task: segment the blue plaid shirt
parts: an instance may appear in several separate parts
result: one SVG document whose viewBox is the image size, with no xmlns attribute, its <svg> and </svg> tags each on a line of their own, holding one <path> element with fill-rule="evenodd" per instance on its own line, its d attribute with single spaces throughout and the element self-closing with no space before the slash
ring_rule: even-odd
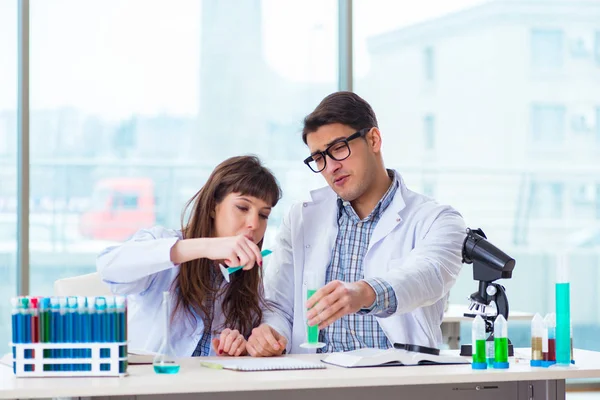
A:
<svg viewBox="0 0 600 400">
<path fill-rule="evenodd" d="M 212 322 L 214 315 L 214 300 L 211 295 L 206 298 L 208 309 L 211 310 L 211 314 L 208 319 L 207 323 L 204 324 L 204 330 L 202 335 L 193 353 L 192 352 L 192 357 L 203 356 L 208 356 L 210 351 L 211 346 L 212 328 Z M 221 284 L 221 280 L 218 278 L 222 276 L 216 273 L 216 267 L 211 268 L 211 274 L 217 286 Z"/>
<path fill-rule="evenodd" d="M 336 280 L 347 282 L 355 282 L 364 279 L 364 272 L 363 261 L 366 254 L 373 231 L 385 210 L 391 202 L 397 190 L 399 183 L 393 171 L 387 170 L 393 181 L 388 190 L 369 215 L 361 221 L 349 202 L 338 199 L 338 232 L 334 249 L 326 274 L 326 283 Z M 363 280 L 374 289 L 376 296 L 374 304 L 367 310 L 362 310 L 355 314 L 346 315 L 323 330 L 319 334 L 319 340 L 327 345 L 317 352 L 328 352 L 349 351 L 364 347 L 377 348 L 388 348 L 392 346 L 375 318 L 376 315 L 390 315 L 394 313 L 397 307 L 397 300 L 391 285 L 382 279 L 376 278 Z"/>
</svg>

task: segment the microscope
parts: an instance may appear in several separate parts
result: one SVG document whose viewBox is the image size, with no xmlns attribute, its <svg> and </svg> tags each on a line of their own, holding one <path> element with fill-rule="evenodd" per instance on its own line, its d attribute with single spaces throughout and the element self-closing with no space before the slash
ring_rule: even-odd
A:
<svg viewBox="0 0 600 400">
<path fill-rule="evenodd" d="M 504 286 L 493 282 L 499 279 L 510 279 L 515 265 L 515 260 L 489 242 L 481 229 L 474 230 L 467 228 L 467 235 L 463 243 L 462 256 L 462 263 L 473 264 L 473 279 L 479 282 L 478 291 L 473 293 L 469 296 L 470 303 L 469 312 L 463 315 L 474 319 L 478 314 L 484 319 L 486 326 L 487 341 L 494 341 L 494 322 L 497 315 L 502 315 L 508 321 L 509 307 Z M 461 345 L 461 356 L 472 356 L 472 345 Z M 496 314 L 486 314 L 486 307 L 490 307 L 491 303 L 495 303 Z M 509 339 L 509 357 L 514 355 L 513 346 Z"/>
</svg>

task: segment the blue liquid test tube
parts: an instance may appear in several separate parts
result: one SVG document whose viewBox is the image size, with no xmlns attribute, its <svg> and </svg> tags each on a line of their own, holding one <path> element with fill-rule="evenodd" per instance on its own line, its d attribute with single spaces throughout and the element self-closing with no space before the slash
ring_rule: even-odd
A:
<svg viewBox="0 0 600 400">
<path fill-rule="evenodd" d="M 104 328 L 106 324 L 106 299 L 103 297 L 96 297 L 95 307 L 96 313 L 95 317 L 97 322 L 94 329 L 94 335 L 96 335 L 97 339 L 96 341 L 101 342 L 106 342 L 106 340 Z"/>
<path fill-rule="evenodd" d="M 126 298 L 123 296 L 117 296 L 115 302 L 116 300 L 116 309 L 117 313 L 116 318 L 116 326 L 117 324 L 116 331 L 118 336 L 116 339 L 117 342 L 126 342 L 126 331 L 127 327 L 126 316 Z"/>
<path fill-rule="evenodd" d="M 20 319 L 19 300 L 16 296 L 11 299 L 11 309 L 12 307 L 11 316 L 12 342 L 14 344 L 20 342 L 20 333 L 21 335 Z"/>
<path fill-rule="evenodd" d="M 50 326 L 50 342 L 55 343 L 59 343 L 59 327 L 61 326 L 62 322 L 60 314 L 60 308 L 59 299 L 56 297 L 51 297 L 50 300 L 51 313 Z M 58 357 L 58 350 L 54 349 L 50 351 L 50 356 L 53 360 Z M 52 371 L 57 371 L 56 366 L 54 363 L 51 368 Z"/>
<path fill-rule="evenodd" d="M 116 302 L 114 296 L 106 297 L 107 311 L 106 310 L 105 323 L 104 328 L 105 338 L 107 342 L 116 342 L 115 328 L 116 312 Z"/>
<path fill-rule="evenodd" d="M 77 323 L 77 330 L 76 328 L 77 340 L 80 344 L 85 342 L 85 331 L 88 327 L 85 327 L 87 311 L 86 304 L 86 297 L 82 296 L 77 296 L 77 304 L 78 310 L 76 315 Z M 84 349 L 78 349 L 77 354 L 78 359 L 84 357 Z M 81 365 L 79 365 L 80 369 L 81 371 Z"/>
<path fill-rule="evenodd" d="M 88 328 L 86 334 L 87 341 L 91 343 L 97 341 L 94 333 L 95 328 L 95 324 L 97 323 L 95 314 L 95 297 L 86 297 L 87 307 L 87 326 Z M 89 351 L 86 351 L 86 357 L 90 357 Z"/>
<path fill-rule="evenodd" d="M 77 325 L 77 320 L 76 316 L 77 312 L 77 297 L 71 296 L 67 298 L 67 312 L 66 316 L 67 320 L 66 327 L 66 341 L 69 343 L 76 343 L 77 341 L 76 335 Z M 70 358 L 77 358 L 76 349 L 69 349 L 67 356 Z M 76 364 L 68 364 L 67 370 L 71 371 L 76 370 Z"/>
<path fill-rule="evenodd" d="M 20 298 L 21 303 L 20 312 L 21 316 L 23 332 L 21 334 L 21 343 L 32 343 L 31 336 L 31 315 L 29 307 L 29 299 L 25 297 Z"/>
<path fill-rule="evenodd" d="M 60 343 L 67 343 L 67 313 L 68 315 L 67 308 L 67 297 L 59 297 L 60 311 L 60 323 L 58 337 Z M 59 356 L 61 359 L 67 357 L 67 353 L 66 349 L 59 349 Z M 67 371 L 67 364 L 59 364 L 59 370 L 63 371 Z"/>
</svg>

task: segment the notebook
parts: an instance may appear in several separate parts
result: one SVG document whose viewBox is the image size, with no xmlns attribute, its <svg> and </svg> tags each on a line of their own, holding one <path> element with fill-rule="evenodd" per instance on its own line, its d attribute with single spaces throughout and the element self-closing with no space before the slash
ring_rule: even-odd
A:
<svg viewBox="0 0 600 400">
<path fill-rule="evenodd" d="M 347 368 L 358 367 L 385 366 L 389 366 L 402 365 L 406 366 L 448 364 L 470 364 L 471 359 L 458 356 L 447 354 L 434 355 L 397 349 L 386 349 L 365 348 L 352 351 L 332 353 L 322 360 L 323 362 Z"/>
<path fill-rule="evenodd" d="M 327 367 L 324 364 L 301 360 L 288 357 L 276 357 L 272 358 L 238 358 L 213 361 L 201 362 L 201 365 L 208 368 L 219 369 L 225 369 L 237 371 L 263 371 L 286 370 L 324 369 Z"/>
</svg>

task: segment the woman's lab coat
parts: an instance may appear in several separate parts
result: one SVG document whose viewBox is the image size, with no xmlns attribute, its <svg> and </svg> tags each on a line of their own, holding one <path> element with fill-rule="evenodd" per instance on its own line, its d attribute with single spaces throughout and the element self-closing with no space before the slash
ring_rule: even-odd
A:
<svg viewBox="0 0 600 400">
<path fill-rule="evenodd" d="M 128 334 L 129 348 L 133 350 L 143 350 L 155 352 L 159 350 L 163 337 L 165 320 L 162 307 L 163 291 L 169 291 L 180 267 L 170 261 L 170 249 L 182 236 L 181 231 L 155 227 L 137 232 L 130 240 L 120 245 L 107 248 L 97 257 L 97 269 L 103 279 L 110 287 L 113 294 L 128 295 Z M 181 311 L 177 315 L 170 324 L 170 342 L 177 357 L 188 357 L 192 355 L 203 333 L 204 327 L 202 318 L 197 317 L 195 321 Z M 221 326 L 224 320 L 220 302 L 215 303 L 215 316 L 213 322 L 213 328 Z M 171 295 L 170 311 L 174 310 L 176 297 Z M 215 355 L 211 345 L 210 355 Z"/>
<path fill-rule="evenodd" d="M 364 278 L 377 277 L 385 279 L 394 289 L 398 304 L 396 312 L 390 315 L 377 314 L 377 320 L 391 343 L 401 343 L 438 347 L 442 340 L 441 329 L 444 307 L 450 289 L 454 284 L 462 265 L 461 250 L 466 235 L 464 222 L 460 214 L 449 206 L 440 205 L 430 198 L 411 191 L 406 187 L 400 175 L 396 172 L 400 185 L 391 203 L 384 212 L 373 232 L 364 261 Z M 326 187 L 311 192 L 312 200 L 294 205 L 283 222 L 274 252 L 265 272 L 265 295 L 271 310 L 266 312 L 263 320 L 288 339 L 287 352 L 300 353 L 315 351 L 299 348 L 300 344 L 306 341 L 306 294 L 303 275 L 306 270 L 314 271 L 319 277 L 321 284 L 325 283 L 326 270 L 331 258 L 338 230 L 337 218 L 338 214 L 337 196 L 331 188 Z"/>
</svg>

